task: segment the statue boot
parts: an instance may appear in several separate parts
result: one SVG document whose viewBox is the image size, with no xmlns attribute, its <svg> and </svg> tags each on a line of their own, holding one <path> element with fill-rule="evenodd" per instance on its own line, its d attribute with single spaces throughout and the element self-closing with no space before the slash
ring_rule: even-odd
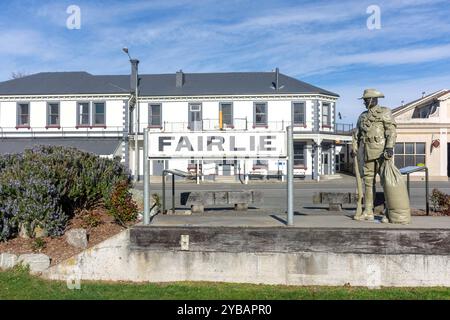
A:
<svg viewBox="0 0 450 320">
<path fill-rule="evenodd" d="M 362 217 L 364 220 L 373 221 L 374 219 L 373 199 L 373 193 L 369 192 L 368 193 L 366 189 L 365 200 L 365 205 Z"/>
</svg>

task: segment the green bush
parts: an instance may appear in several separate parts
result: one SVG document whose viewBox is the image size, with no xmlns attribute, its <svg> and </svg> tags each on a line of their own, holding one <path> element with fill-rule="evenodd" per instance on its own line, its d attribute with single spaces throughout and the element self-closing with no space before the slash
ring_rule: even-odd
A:
<svg viewBox="0 0 450 320">
<path fill-rule="evenodd" d="M 432 193 L 430 197 L 431 206 L 433 211 L 438 211 L 446 215 L 450 215 L 450 195 L 448 195 L 444 193 L 437 189 L 433 189 Z"/>
<path fill-rule="evenodd" d="M 121 181 L 115 185 L 111 195 L 111 199 L 109 205 L 109 212 L 116 221 L 123 225 L 127 222 L 137 220 L 138 210 L 137 205 L 133 199 L 132 200 L 132 195 L 129 191 L 130 187 L 128 181 Z"/>
<path fill-rule="evenodd" d="M 104 158 L 72 148 L 56 146 L 38 146 L 27 150 L 22 154 L 0 156 L 0 240 L 5 240 L 16 235 L 21 224 L 31 236 L 37 226 L 46 229 L 49 235 L 56 236 L 63 234 L 68 220 L 72 217 L 75 209 L 88 209 L 98 205 L 110 206 L 109 200 L 114 186 L 122 181 L 130 188 L 129 174 L 118 161 Z"/>
</svg>

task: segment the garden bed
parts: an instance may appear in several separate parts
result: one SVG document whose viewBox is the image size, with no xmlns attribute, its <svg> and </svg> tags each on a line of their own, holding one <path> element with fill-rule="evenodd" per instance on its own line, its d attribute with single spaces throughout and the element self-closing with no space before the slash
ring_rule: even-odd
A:
<svg viewBox="0 0 450 320">
<path fill-rule="evenodd" d="M 129 173 L 118 160 L 104 158 L 72 148 L 56 146 L 36 146 L 19 154 L 0 155 L 0 253 L 12 253 L 16 255 L 31 253 L 40 253 L 49 257 L 53 265 L 120 232 L 137 221 L 138 208 L 130 192 L 132 186 Z"/>
<path fill-rule="evenodd" d="M 411 208 L 411 215 L 414 216 L 425 216 L 427 215 L 425 210 L 413 208 Z M 429 216 L 449 216 L 444 212 L 430 210 L 429 212 Z"/>
<path fill-rule="evenodd" d="M 48 237 L 40 238 L 44 244 L 42 247 L 36 245 L 36 239 L 13 238 L 6 242 L 0 242 L 0 253 L 12 253 L 17 255 L 29 253 L 43 253 L 50 257 L 51 261 L 51 265 L 57 264 L 83 251 L 84 249 L 74 247 L 68 244 L 64 235 L 59 237 Z M 119 233 L 126 228 L 116 223 L 113 218 L 109 215 L 105 209 L 99 208 L 88 211 L 78 212 L 69 223 L 66 232 L 75 228 L 85 228 L 88 232 L 88 248 L 94 246 L 103 241 Z M 83 218 L 92 214 L 96 215 L 99 219 L 99 224 L 94 227 L 89 227 Z M 127 223 L 127 226 L 131 226 L 134 223 Z"/>
</svg>

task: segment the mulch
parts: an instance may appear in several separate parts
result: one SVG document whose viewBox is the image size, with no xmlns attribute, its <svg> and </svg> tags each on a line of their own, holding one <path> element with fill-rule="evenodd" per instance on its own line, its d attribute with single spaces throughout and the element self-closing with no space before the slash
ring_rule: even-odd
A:
<svg viewBox="0 0 450 320">
<path fill-rule="evenodd" d="M 66 232 L 71 229 L 78 228 L 82 228 L 87 229 L 88 235 L 88 248 L 92 247 L 105 240 L 119 233 L 126 228 L 116 223 L 112 217 L 102 208 L 98 208 L 89 211 L 85 210 L 77 212 L 66 228 Z M 45 243 L 44 249 L 38 250 L 35 245 L 36 239 L 26 239 L 18 237 L 5 242 L 0 242 L 0 252 L 5 253 L 23 254 L 30 253 L 43 253 L 50 257 L 51 261 L 51 265 L 57 264 L 85 250 L 71 246 L 67 243 L 64 236 L 54 238 L 48 237 L 41 238 Z M 88 214 L 93 214 L 99 219 L 100 225 L 93 227 L 89 227 L 83 218 Z M 133 224 L 131 222 L 127 227 Z"/>
<path fill-rule="evenodd" d="M 425 210 L 412 208 L 411 211 L 411 215 L 414 216 L 426 216 L 426 212 Z M 429 212 L 429 216 L 448 216 L 446 213 L 437 211 L 430 210 Z"/>
</svg>

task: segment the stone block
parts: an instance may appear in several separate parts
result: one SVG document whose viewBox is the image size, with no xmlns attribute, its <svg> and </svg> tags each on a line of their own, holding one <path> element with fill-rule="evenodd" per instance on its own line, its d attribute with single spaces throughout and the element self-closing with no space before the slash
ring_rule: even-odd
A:
<svg viewBox="0 0 450 320">
<path fill-rule="evenodd" d="M 47 255 L 43 254 L 23 254 L 18 257 L 18 264 L 21 264 L 25 266 L 29 266 L 31 274 L 32 273 L 37 273 L 42 272 L 50 267 L 50 259 Z"/>
<path fill-rule="evenodd" d="M 229 204 L 246 203 L 248 203 L 247 204 L 252 202 L 252 192 L 250 191 L 230 191 L 229 193 L 228 191 Z"/>
<path fill-rule="evenodd" d="M 263 203 L 263 192 L 261 191 L 251 191 L 252 193 L 252 202 L 255 203 Z"/>
<path fill-rule="evenodd" d="M 237 211 L 247 211 L 248 209 L 248 204 L 246 203 L 238 203 L 234 204 L 234 209 Z"/>
<path fill-rule="evenodd" d="M 13 268 L 17 263 L 18 262 L 18 258 L 17 255 L 8 253 L 1 253 L 0 256 L 0 269 L 2 269 L 4 270 Z"/>
<path fill-rule="evenodd" d="M 215 193 L 214 191 L 215 199 L 215 204 L 217 205 L 221 205 L 228 204 L 228 192 L 224 191 L 216 191 Z"/>
<path fill-rule="evenodd" d="M 357 197 L 355 193 L 343 192 L 321 192 L 317 193 L 314 193 L 313 198 L 313 203 L 316 204 L 349 204 L 356 203 Z"/>
<path fill-rule="evenodd" d="M 329 207 L 328 210 L 331 211 L 342 211 L 342 204 L 338 203 L 329 203 Z"/>
<path fill-rule="evenodd" d="M 213 205 L 214 203 L 214 192 L 210 191 L 201 191 L 197 192 L 183 192 L 181 195 L 181 204 L 184 205 L 192 205 L 196 204 L 201 205 Z"/>
<path fill-rule="evenodd" d="M 88 244 L 88 240 L 87 231 L 84 229 L 81 228 L 77 229 L 72 229 L 66 232 L 66 242 L 72 246 L 83 249 L 87 248 Z"/>
<path fill-rule="evenodd" d="M 195 205 L 191 205 L 191 212 L 194 213 L 203 213 L 204 211 L 204 206 L 200 204 L 193 204 Z"/>
</svg>

